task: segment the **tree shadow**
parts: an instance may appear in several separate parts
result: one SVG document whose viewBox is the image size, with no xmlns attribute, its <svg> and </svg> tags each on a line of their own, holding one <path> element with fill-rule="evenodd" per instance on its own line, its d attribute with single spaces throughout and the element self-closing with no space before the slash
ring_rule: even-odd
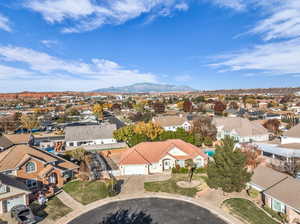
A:
<svg viewBox="0 0 300 224">
<path fill-rule="evenodd" d="M 130 212 L 127 208 L 127 210 L 122 209 L 114 213 L 109 214 L 106 218 L 105 216 L 104 219 L 98 224 L 156 224 L 158 223 L 154 223 L 153 220 L 150 215 L 148 215 L 142 211 L 136 212 Z"/>
</svg>

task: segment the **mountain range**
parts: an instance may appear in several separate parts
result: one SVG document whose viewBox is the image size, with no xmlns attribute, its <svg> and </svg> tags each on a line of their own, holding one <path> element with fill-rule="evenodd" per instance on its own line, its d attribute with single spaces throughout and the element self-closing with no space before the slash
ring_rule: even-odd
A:
<svg viewBox="0 0 300 224">
<path fill-rule="evenodd" d="M 142 93 L 161 92 L 183 92 L 194 91 L 196 90 L 188 86 L 181 86 L 165 84 L 147 83 L 136 83 L 136 84 L 120 87 L 113 87 L 97 89 L 91 92 L 97 92 L 118 93 Z"/>
</svg>

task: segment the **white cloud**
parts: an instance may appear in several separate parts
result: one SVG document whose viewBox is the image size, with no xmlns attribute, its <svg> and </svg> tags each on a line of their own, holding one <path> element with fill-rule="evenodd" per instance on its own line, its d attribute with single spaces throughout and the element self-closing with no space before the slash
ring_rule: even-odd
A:
<svg viewBox="0 0 300 224">
<path fill-rule="evenodd" d="M 11 32 L 12 30 L 11 28 L 9 19 L 1 14 L 0 15 L 0 29 L 5 30 L 3 31 Z"/>
<path fill-rule="evenodd" d="M 0 64 L 0 79 L 8 79 L 18 77 L 29 77 L 33 75 L 34 75 L 34 73 L 30 71 L 24 69 L 20 69 Z"/>
<path fill-rule="evenodd" d="M 60 23 L 67 19 L 73 25 L 62 29 L 62 32 L 69 33 L 83 32 L 93 30 L 102 26 L 105 24 L 110 24 L 117 25 L 122 24 L 143 14 L 149 14 L 150 17 L 155 18 L 158 16 L 169 16 L 174 11 L 185 11 L 188 9 L 187 0 L 115 0 L 105 1 L 81 0 L 76 0 L 76 4 L 74 4 L 74 0 L 28 0 L 24 6 L 42 14 L 43 18 L 50 23 Z"/>
<path fill-rule="evenodd" d="M 216 57 L 216 62 L 211 66 L 218 68 L 219 71 L 249 71 L 253 70 L 261 74 L 267 75 L 286 74 L 297 74 L 300 70 L 300 0 L 271 0 L 265 1 L 253 0 L 249 0 L 247 7 L 255 7 L 261 11 L 258 23 L 247 33 L 261 35 L 262 40 L 266 43 L 258 45 L 236 52 L 230 53 Z"/>
<path fill-rule="evenodd" d="M 299 73 L 300 69 L 300 38 L 292 40 L 266 44 L 260 45 L 255 46 L 254 48 L 218 57 L 218 62 L 211 65 L 223 70 L 239 71 L 246 70 L 253 70 L 267 72 L 275 74 L 286 74 Z"/>
<path fill-rule="evenodd" d="M 246 9 L 247 5 L 247 1 L 252 1 L 250 0 L 207 0 L 205 1 L 210 2 L 220 7 L 224 7 L 233 9 L 237 11 L 242 11 Z"/>
<path fill-rule="evenodd" d="M 9 79 L 13 76 L 8 75 L 11 74 L 15 77 L 24 78 L 28 80 L 35 80 L 37 77 L 42 80 L 45 85 L 47 84 L 46 80 L 49 80 L 48 84 L 50 85 L 54 84 L 63 86 L 67 89 L 88 90 L 95 86 L 100 87 L 118 86 L 140 82 L 157 82 L 157 79 L 155 75 L 151 73 L 144 73 L 134 69 L 127 69 L 115 62 L 103 59 L 92 59 L 90 63 L 86 63 L 79 60 L 66 60 L 52 56 L 42 52 L 35 51 L 31 49 L 9 46 L 4 47 L 0 47 L 0 60 L 3 63 L 12 62 L 18 65 L 26 66 L 26 70 L 24 69 L 21 70 L 17 68 L 2 68 L 2 73 L 0 68 L 0 73 L 3 77 L 1 78 Z M 71 83 L 75 83 L 79 86 L 69 86 Z M 59 81 L 61 83 L 55 83 Z"/>
<path fill-rule="evenodd" d="M 40 42 L 48 48 L 50 48 L 58 44 L 58 41 L 56 40 L 43 40 Z"/>
</svg>

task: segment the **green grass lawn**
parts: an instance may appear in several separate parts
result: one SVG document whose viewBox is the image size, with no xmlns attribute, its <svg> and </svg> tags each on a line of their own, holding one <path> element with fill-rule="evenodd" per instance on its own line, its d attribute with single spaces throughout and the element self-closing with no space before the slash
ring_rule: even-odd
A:
<svg viewBox="0 0 300 224">
<path fill-rule="evenodd" d="M 250 224 L 278 224 L 278 222 L 277 222 L 271 218 L 263 211 L 255 205 L 255 204 L 248 200 L 240 198 L 231 198 L 233 199 L 228 199 L 223 202 L 223 206 L 224 204 L 230 211 L 232 213 L 243 220 Z"/>
<path fill-rule="evenodd" d="M 76 200 L 85 205 L 98 200 L 101 199 L 105 198 L 109 196 L 109 187 L 106 183 L 98 181 L 82 181 L 76 180 L 78 181 L 73 181 L 68 183 L 64 185 L 63 189 L 69 194 Z"/>
<path fill-rule="evenodd" d="M 70 212 L 72 211 L 72 209 L 63 204 L 57 197 L 52 197 L 54 198 L 50 198 L 46 204 L 47 205 L 43 208 L 36 202 L 38 201 L 33 202 L 30 206 L 34 214 L 37 216 L 45 218 L 52 220 L 55 220 L 64 216 Z"/>
<path fill-rule="evenodd" d="M 187 175 L 183 175 L 177 174 L 178 175 L 174 175 L 168 180 L 164 181 L 148 182 L 144 183 L 144 187 L 146 191 L 155 192 L 165 192 L 175 194 L 186 195 L 184 196 L 194 197 L 198 191 L 199 190 L 195 187 L 196 188 L 181 188 L 176 184 L 178 181 L 187 180 Z M 200 180 L 204 180 L 205 179 L 201 176 L 196 176 L 196 174 L 193 178 L 193 180 L 197 180 L 196 179 Z"/>
</svg>

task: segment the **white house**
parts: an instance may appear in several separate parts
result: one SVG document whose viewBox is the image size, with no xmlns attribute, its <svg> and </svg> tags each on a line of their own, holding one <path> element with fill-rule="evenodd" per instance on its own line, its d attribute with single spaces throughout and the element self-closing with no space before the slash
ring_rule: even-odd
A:
<svg viewBox="0 0 300 224">
<path fill-rule="evenodd" d="M 144 142 L 137 145 L 123 152 L 121 158 L 119 162 L 119 167 L 121 175 L 145 175 L 157 173 L 161 173 L 165 171 L 169 170 L 177 165 L 184 168 L 186 160 L 193 160 L 197 168 L 203 167 L 207 164 L 208 156 L 199 148 L 191 144 L 178 139 L 169 140 L 160 142 Z"/>
<path fill-rule="evenodd" d="M 218 140 L 222 139 L 226 136 L 228 136 L 232 137 L 237 141 L 241 143 L 252 142 L 252 141 L 256 142 L 267 141 L 269 140 L 269 134 L 267 130 L 262 125 L 257 122 L 253 121 L 249 121 L 248 119 L 237 117 L 222 117 L 218 118 L 214 118 L 212 122 L 216 127 L 217 129 L 217 138 Z"/>
<path fill-rule="evenodd" d="M 167 116 L 161 116 L 155 117 L 151 120 L 155 123 L 161 126 L 164 130 L 169 131 L 175 131 L 179 128 L 182 128 L 187 131 L 190 131 L 192 127 L 192 124 L 188 121 L 186 117 L 181 115 L 171 115 Z"/>
<path fill-rule="evenodd" d="M 104 124 L 102 125 L 90 125 L 76 126 L 66 127 L 65 130 L 65 137 L 66 147 L 75 147 L 80 146 L 95 145 L 112 144 L 117 143 L 116 139 L 113 138 L 113 132 L 117 129 L 115 124 Z"/>
</svg>

